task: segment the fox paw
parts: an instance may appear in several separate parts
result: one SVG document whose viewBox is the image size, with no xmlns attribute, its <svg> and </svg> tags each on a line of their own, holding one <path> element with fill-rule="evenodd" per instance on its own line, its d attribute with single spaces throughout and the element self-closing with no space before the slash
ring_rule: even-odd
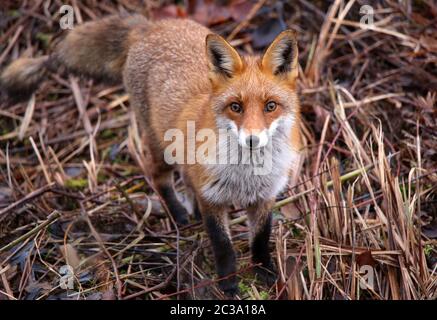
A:
<svg viewBox="0 0 437 320">
<path fill-rule="evenodd" d="M 223 282 L 219 282 L 219 288 L 224 292 L 225 296 L 229 299 L 234 299 L 238 293 L 238 286 L 236 281 L 229 281 Z"/>
<path fill-rule="evenodd" d="M 186 208 L 181 208 L 175 209 L 174 207 L 171 211 L 173 217 L 175 221 L 179 226 L 183 226 L 189 224 L 188 213 L 185 209 Z"/>
<path fill-rule="evenodd" d="M 256 275 L 257 279 L 264 283 L 270 287 L 272 287 L 276 282 L 277 278 L 277 274 L 273 265 L 268 266 L 270 267 L 256 266 L 254 267 L 254 271 Z"/>
</svg>

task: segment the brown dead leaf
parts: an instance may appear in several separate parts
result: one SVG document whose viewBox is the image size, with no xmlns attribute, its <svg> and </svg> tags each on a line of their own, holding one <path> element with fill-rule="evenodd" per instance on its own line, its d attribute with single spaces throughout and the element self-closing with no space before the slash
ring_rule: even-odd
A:
<svg viewBox="0 0 437 320">
<path fill-rule="evenodd" d="M 252 8 L 254 4 L 253 2 L 245 0 L 239 0 L 241 1 L 236 0 L 238 1 L 232 1 L 232 2 L 229 8 L 232 19 L 236 21 L 236 22 L 240 22 L 244 20 L 245 19 Z"/>
<path fill-rule="evenodd" d="M 180 6 L 171 4 L 173 5 L 168 5 L 163 7 L 157 8 L 152 10 L 151 13 L 152 18 L 157 20 L 161 19 L 170 18 L 186 18 L 187 14 L 184 8 Z"/>
<path fill-rule="evenodd" d="M 428 36 L 424 35 L 422 35 L 419 40 L 421 45 L 428 49 L 429 51 L 436 52 L 437 50 L 437 38 L 435 37 Z"/>
<path fill-rule="evenodd" d="M 254 4 L 252 1 L 244 0 L 233 0 L 227 5 L 221 5 L 219 1 L 205 0 L 193 0 L 189 2 L 188 11 L 193 19 L 200 23 L 208 26 L 220 24 L 231 19 L 237 22 L 243 21 L 247 16 Z"/>
<path fill-rule="evenodd" d="M 280 208 L 280 212 L 288 219 L 292 220 L 296 220 L 300 218 L 301 218 L 301 213 L 297 206 L 293 203 L 290 203 L 285 205 Z"/>
<path fill-rule="evenodd" d="M 224 22 L 230 19 L 231 15 L 229 9 L 225 7 L 218 5 L 216 2 L 208 0 L 198 0 L 195 5 L 194 10 L 189 10 L 193 12 L 192 17 L 195 21 L 207 26 L 216 25 Z"/>
<path fill-rule="evenodd" d="M 71 244 L 68 244 L 60 246 L 60 249 L 65 260 L 67 264 L 73 268 L 75 270 L 77 269 L 80 263 L 80 259 L 76 249 Z"/>
<path fill-rule="evenodd" d="M 361 267 L 361 266 L 368 265 L 372 267 L 375 267 L 377 263 L 374 259 L 370 250 L 367 250 L 358 255 L 357 254 L 356 260 L 357 264 Z"/>
</svg>

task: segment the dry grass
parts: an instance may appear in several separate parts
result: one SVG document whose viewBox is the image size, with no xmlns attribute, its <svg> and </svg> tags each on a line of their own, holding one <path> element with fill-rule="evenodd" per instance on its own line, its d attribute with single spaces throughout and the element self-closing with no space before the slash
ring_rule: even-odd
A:
<svg viewBox="0 0 437 320">
<path fill-rule="evenodd" d="M 437 293 L 437 169 L 437 66 L 437 7 L 433 1 L 373 1 L 375 28 L 361 28 L 359 10 L 364 1 L 300 1 L 278 8 L 278 1 L 256 1 L 233 14 L 216 8 L 212 16 L 201 15 L 206 5 L 188 8 L 189 14 L 214 25 L 214 30 L 230 37 L 242 51 L 253 52 L 253 44 L 273 35 L 268 32 L 261 37 L 259 30 L 265 27 L 275 30 L 279 20 L 298 31 L 300 42 L 300 88 L 304 119 L 303 130 L 307 157 L 297 186 L 288 190 L 278 202 L 275 211 L 274 233 L 271 243 L 279 273 L 278 285 L 269 289 L 252 277 L 244 212 L 236 209 L 232 214 L 233 241 L 239 254 L 241 299 L 437 299 Z M 209 243 L 198 222 L 177 231 L 162 209 L 158 198 L 141 174 L 142 151 L 133 127 L 129 127 L 128 98 L 121 87 L 106 87 L 84 79 L 53 74 L 30 101 L 13 105 L 2 103 L 0 112 L 0 299 L 116 299 L 223 298 L 211 277 L 214 273 Z M 0 63 L 2 67 L 20 55 L 36 56 L 48 50 L 50 44 L 62 34 L 58 26 L 60 1 L 1 2 Z M 137 11 L 149 16 L 184 15 L 184 11 L 162 1 L 73 1 L 78 22 L 122 11 Z M 74 290 L 67 291 L 59 287 L 60 268 L 68 263 L 74 270 Z M 361 265 L 372 265 L 375 275 L 374 288 L 360 289 Z M 183 185 L 178 181 L 178 188 L 183 195 Z"/>
</svg>

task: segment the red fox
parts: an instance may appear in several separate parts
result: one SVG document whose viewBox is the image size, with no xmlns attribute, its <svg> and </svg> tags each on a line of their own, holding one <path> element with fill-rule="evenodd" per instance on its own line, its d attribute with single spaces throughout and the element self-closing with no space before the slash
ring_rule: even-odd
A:
<svg viewBox="0 0 437 320">
<path fill-rule="evenodd" d="M 193 210 L 196 216 L 201 216 L 212 246 L 220 287 L 228 297 L 237 294 L 236 261 L 227 220 L 227 209 L 233 205 L 246 209 L 249 223 L 252 260 L 258 273 L 268 281 L 275 280 L 274 268 L 268 246 L 271 231 L 272 217 L 271 211 L 276 197 L 298 173 L 301 156 L 300 110 L 296 87 L 298 72 L 298 47 L 295 33 L 289 29 L 280 33 L 262 56 L 242 56 L 223 38 L 191 20 L 171 19 L 152 22 L 141 16 L 134 15 L 126 17 L 113 16 L 77 26 L 55 47 L 51 55 L 33 59 L 18 59 L 6 68 L 0 78 L 2 88 L 9 96 L 25 98 L 35 90 L 47 72 L 54 71 L 61 66 L 74 73 L 112 82 L 123 82 L 129 96 L 150 162 L 146 173 L 177 223 L 185 225 L 188 221 L 187 209 L 178 201 L 173 184 L 173 173 L 175 169 L 181 173 L 187 188 L 193 196 Z M 270 171 L 266 174 L 254 174 L 255 165 L 251 163 L 226 163 L 207 164 L 195 163 L 169 164 L 164 158 L 165 149 L 172 143 L 163 138 L 169 129 L 178 128 L 186 135 L 189 120 L 196 124 L 196 132 L 206 128 L 217 134 L 223 129 L 230 132 L 230 139 L 238 145 L 237 155 L 243 150 L 251 155 L 261 152 L 268 153 L 271 159 Z M 202 141 L 183 141 L 200 145 Z"/>
</svg>

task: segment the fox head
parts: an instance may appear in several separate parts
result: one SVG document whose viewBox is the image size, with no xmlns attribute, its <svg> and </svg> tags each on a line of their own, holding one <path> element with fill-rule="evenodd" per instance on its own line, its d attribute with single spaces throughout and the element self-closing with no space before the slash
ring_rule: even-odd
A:
<svg viewBox="0 0 437 320">
<path fill-rule="evenodd" d="M 209 76 L 212 86 L 211 104 L 216 114 L 216 121 L 219 128 L 229 130 L 236 136 L 240 145 L 247 148 L 256 149 L 266 146 L 277 131 L 289 132 L 299 111 L 296 90 L 296 80 L 298 73 L 298 51 L 295 33 L 289 29 L 280 33 L 262 56 L 240 56 L 236 50 L 223 38 L 215 34 L 208 35 L 206 41 L 206 48 L 209 66 Z"/>
</svg>

